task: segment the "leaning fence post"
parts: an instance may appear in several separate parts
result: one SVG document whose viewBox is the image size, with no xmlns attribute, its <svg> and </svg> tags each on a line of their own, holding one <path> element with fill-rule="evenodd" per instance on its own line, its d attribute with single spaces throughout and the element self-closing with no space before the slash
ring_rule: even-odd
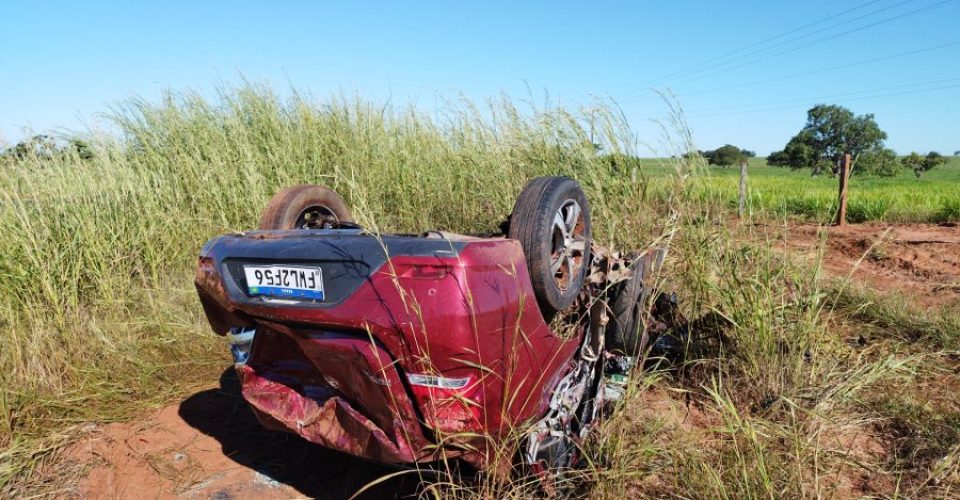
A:
<svg viewBox="0 0 960 500">
<path fill-rule="evenodd" d="M 742 219 L 745 213 L 747 183 L 747 160 L 744 159 L 740 161 L 739 197 L 738 204 L 738 216 Z"/>
<path fill-rule="evenodd" d="M 848 188 L 848 183 L 850 172 L 851 154 L 845 154 L 840 168 L 839 191 L 839 206 L 835 225 L 842 226 L 846 224 L 846 215 Z"/>
</svg>

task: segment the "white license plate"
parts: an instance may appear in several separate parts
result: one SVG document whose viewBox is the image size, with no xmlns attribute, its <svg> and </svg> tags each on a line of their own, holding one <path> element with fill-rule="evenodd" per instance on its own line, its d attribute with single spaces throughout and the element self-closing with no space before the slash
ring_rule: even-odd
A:
<svg viewBox="0 0 960 500">
<path fill-rule="evenodd" d="M 308 267 L 277 265 L 245 265 L 244 270 L 249 295 L 259 295 L 324 300 L 324 291 L 321 268 L 316 267 Z"/>
</svg>

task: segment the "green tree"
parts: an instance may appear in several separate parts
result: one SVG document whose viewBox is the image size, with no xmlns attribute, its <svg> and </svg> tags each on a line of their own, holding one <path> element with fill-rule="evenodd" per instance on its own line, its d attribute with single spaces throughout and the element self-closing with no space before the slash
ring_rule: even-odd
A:
<svg viewBox="0 0 960 500">
<path fill-rule="evenodd" d="M 807 122 L 801 131 L 789 141 L 784 150 L 788 158 L 788 166 L 795 169 L 810 167 L 814 176 L 827 171 L 836 173 L 845 154 L 851 154 L 854 158 L 854 170 L 861 154 L 867 151 L 881 148 L 887 135 L 876 122 L 872 114 L 856 116 L 849 110 L 841 106 L 833 105 L 817 105 L 807 111 Z"/>
<path fill-rule="evenodd" d="M 707 159 L 708 164 L 728 167 L 737 164 L 749 157 L 744 151 L 737 147 L 729 144 L 727 144 L 715 150 L 703 152 L 703 156 Z"/>
<path fill-rule="evenodd" d="M 807 166 L 814 167 L 814 174 L 818 173 L 816 165 L 819 160 L 807 132 L 802 131 L 790 140 L 785 147 L 784 152 L 787 158 L 787 166 L 793 169 L 803 168 Z"/>
<path fill-rule="evenodd" d="M 902 164 L 895 151 L 888 148 L 876 148 L 863 152 L 858 160 L 856 172 L 858 173 L 889 177 L 896 176 Z"/>
<path fill-rule="evenodd" d="M 85 160 L 93 159 L 94 155 L 93 150 L 89 144 L 85 141 L 77 138 L 72 138 L 68 141 L 69 143 L 68 148 L 73 150 L 80 159 Z"/>
<path fill-rule="evenodd" d="M 785 151 L 781 150 L 780 151 L 776 151 L 769 154 L 766 159 L 767 164 L 772 166 L 787 167 L 789 166 L 789 157 Z"/>
<path fill-rule="evenodd" d="M 70 154 L 74 154 L 82 160 L 91 160 L 94 156 L 94 149 L 85 141 L 78 138 L 67 138 L 66 143 L 48 135 L 38 134 L 25 139 L 10 147 L 0 150 L 0 161 L 9 163 L 22 161 L 28 158 L 33 158 L 41 160 L 48 160 Z"/>
<path fill-rule="evenodd" d="M 2 158 L 12 160 L 22 160 L 30 156 L 34 156 L 47 159 L 52 157 L 58 150 L 55 140 L 51 137 L 47 135 L 38 134 L 21 141 L 12 147 L 4 149 L 0 155 Z"/>
<path fill-rule="evenodd" d="M 904 167 L 912 169 L 918 178 L 922 176 L 925 172 L 945 163 L 945 158 L 937 152 L 931 151 L 925 156 L 912 152 L 901 160 Z"/>
</svg>

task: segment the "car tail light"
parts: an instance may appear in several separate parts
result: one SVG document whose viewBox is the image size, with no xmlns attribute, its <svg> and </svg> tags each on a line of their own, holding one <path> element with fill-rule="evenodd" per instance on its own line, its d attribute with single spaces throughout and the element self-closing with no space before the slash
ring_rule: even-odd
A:
<svg viewBox="0 0 960 500">
<path fill-rule="evenodd" d="M 422 374 L 408 373 L 406 377 L 411 386 L 411 390 L 424 413 L 427 426 L 439 432 L 479 432 L 482 428 L 482 411 L 483 406 L 482 385 L 473 376 L 461 377 L 446 377 Z"/>
<path fill-rule="evenodd" d="M 232 327 L 228 333 L 227 337 L 236 367 L 245 365 L 249 359 L 256 330 L 255 328 Z"/>
<path fill-rule="evenodd" d="M 471 377 L 455 378 L 442 377 L 431 375 L 407 373 L 407 378 L 411 385 L 433 388 L 452 390 L 459 390 L 463 389 L 469 385 Z"/>
</svg>

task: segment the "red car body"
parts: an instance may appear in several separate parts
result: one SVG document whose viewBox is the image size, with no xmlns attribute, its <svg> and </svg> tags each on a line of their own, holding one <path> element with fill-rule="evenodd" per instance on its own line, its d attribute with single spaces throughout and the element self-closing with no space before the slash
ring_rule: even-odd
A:
<svg viewBox="0 0 960 500">
<path fill-rule="evenodd" d="M 571 371 L 584 333 L 582 327 L 565 339 L 551 330 L 537 306 L 520 243 L 506 238 L 481 238 L 433 233 L 433 237 L 388 235 L 374 236 L 357 229 L 322 229 L 318 230 L 258 231 L 212 239 L 202 249 L 195 281 L 203 307 L 215 332 L 224 336 L 237 331 L 256 331 L 247 362 L 237 364 L 243 395 L 266 427 L 294 432 L 317 444 L 380 462 L 401 464 L 459 457 L 480 468 L 488 466 L 491 451 L 515 426 L 542 418 L 561 379 Z M 324 300 L 279 299 L 249 294 L 242 267 L 261 263 L 283 263 L 321 268 L 327 289 Z"/>
</svg>

